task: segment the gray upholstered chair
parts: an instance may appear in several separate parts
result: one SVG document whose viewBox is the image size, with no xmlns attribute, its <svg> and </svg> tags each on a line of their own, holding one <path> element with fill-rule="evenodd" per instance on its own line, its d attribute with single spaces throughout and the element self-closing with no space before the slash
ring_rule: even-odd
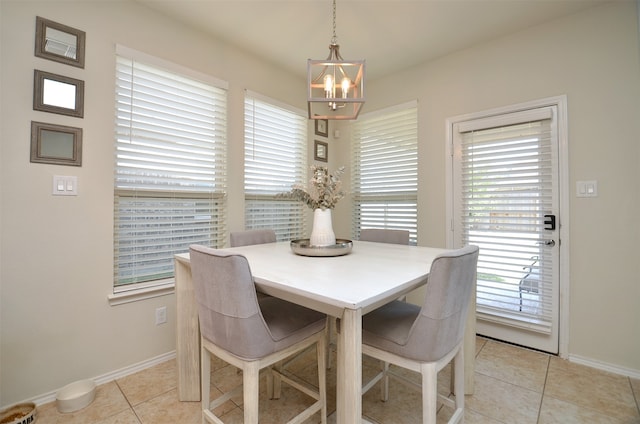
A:
<svg viewBox="0 0 640 424">
<path fill-rule="evenodd" d="M 230 233 L 230 247 L 235 247 L 271 243 L 275 243 L 277 239 L 275 231 L 271 229 L 254 229 L 252 230 L 238 231 Z M 258 298 L 260 299 L 265 297 L 269 297 L 269 295 L 262 293 L 258 293 Z"/>
<path fill-rule="evenodd" d="M 360 241 L 366 241 L 382 243 L 410 245 L 410 232 L 407 230 L 381 229 L 377 229 L 362 229 L 360 233 Z M 406 296 L 401 296 L 398 300 L 406 301 Z"/>
<path fill-rule="evenodd" d="M 453 406 L 455 410 L 448 423 L 459 423 L 464 417 L 464 370 L 463 349 L 464 329 L 468 310 L 476 279 L 477 262 L 479 250 L 477 246 L 468 246 L 439 256 L 433 261 L 426 286 L 426 293 L 423 305 L 419 306 L 405 302 L 395 301 L 363 316 L 363 354 L 383 361 L 383 371 L 363 386 L 363 394 L 382 379 L 382 400 L 387 400 L 389 375 L 415 386 L 413 382 L 393 372 L 389 367 L 389 363 L 420 373 L 422 394 L 422 415 L 424 424 L 436 424 L 437 398 L 437 373 L 453 360 L 455 402 L 442 396 L 442 401 Z"/>
<path fill-rule="evenodd" d="M 360 234 L 360 241 L 365 241 L 383 243 L 408 245 L 410 240 L 410 232 L 406 230 L 380 229 L 374 228 L 376 229 L 361 229 Z M 330 353 L 331 345 L 331 339 L 327 344 L 327 367 L 331 369 L 332 363 L 332 357 Z M 329 328 L 328 333 L 330 338 L 335 324 L 335 319 L 329 319 Z M 405 300 L 407 296 L 403 296 L 398 300 Z"/>
<path fill-rule="evenodd" d="M 280 379 L 315 399 L 314 403 L 288 423 L 301 423 L 317 412 L 321 413 L 321 423 L 326 423 L 325 331 L 326 325 L 326 315 L 274 297 L 258 299 L 253 279 L 248 262 L 244 256 L 193 244 L 190 248 L 190 260 L 201 333 L 201 371 L 203 422 L 223 423 L 212 411 L 235 395 L 237 390 L 233 390 L 210 402 L 211 354 L 242 370 L 243 376 L 244 424 L 258 424 L 259 386 L 259 371 L 266 368 L 268 380 L 267 392 L 270 397 L 279 397 L 279 393 L 273 394 L 272 373 L 277 373 Z M 271 368 L 275 364 L 316 344 L 319 382 L 318 390 L 285 371 Z"/>
<path fill-rule="evenodd" d="M 269 243 L 276 242 L 277 240 L 275 231 L 270 229 L 254 229 L 256 230 L 251 230 L 232 232 L 230 234 L 230 247 L 236 247 L 250 245 Z"/>
<path fill-rule="evenodd" d="M 410 232 L 406 230 L 380 229 L 361 229 L 360 234 L 360 241 L 366 241 L 395 244 L 403 244 L 408 245 L 410 240 Z"/>
<path fill-rule="evenodd" d="M 360 233 L 360 241 L 366 241 L 382 243 L 410 245 L 410 232 L 407 230 L 381 229 L 362 229 Z M 399 300 L 406 300 L 406 296 L 402 296 Z"/>
<path fill-rule="evenodd" d="M 275 231 L 271 229 L 254 229 L 250 230 L 230 232 L 230 247 L 236 247 L 270 243 L 274 243 L 278 240 Z M 275 365 L 280 369 L 284 368 L 297 359 L 305 355 L 302 351 L 301 353 L 293 358 L 290 358 L 287 362 L 283 362 Z M 270 296 L 266 294 L 258 292 L 257 294 L 259 301 Z M 276 376 L 274 383 L 276 388 L 280 388 L 281 380 Z M 329 353 L 329 347 L 328 342 L 324 344 L 327 358 L 330 358 Z M 327 362 L 327 367 L 330 368 L 330 362 Z"/>
</svg>

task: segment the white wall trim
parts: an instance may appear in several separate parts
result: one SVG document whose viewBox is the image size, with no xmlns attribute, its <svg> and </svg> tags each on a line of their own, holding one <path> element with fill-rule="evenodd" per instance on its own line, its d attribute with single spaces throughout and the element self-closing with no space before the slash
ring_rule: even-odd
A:
<svg viewBox="0 0 640 424">
<path fill-rule="evenodd" d="M 101 385 L 112 381 L 138 372 L 156 365 L 176 358 L 176 352 L 175 350 L 146 360 L 93 378 L 91 379 L 95 381 L 96 385 Z M 28 402 L 34 402 L 37 406 L 56 401 L 56 390 L 17 403 Z"/>
<path fill-rule="evenodd" d="M 573 363 L 583 365 L 600 370 L 636 379 L 640 379 L 640 370 L 636 370 L 615 365 L 587 358 L 577 355 L 569 355 L 568 360 Z"/>
<path fill-rule="evenodd" d="M 136 288 L 121 290 L 107 296 L 110 305 L 115 306 L 148 299 L 161 296 L 170 295 L 175 293 L 175 282 L 173 278 L 169 282 L 161 284 L 137 285 L 132 285 Z"/>
</svg>

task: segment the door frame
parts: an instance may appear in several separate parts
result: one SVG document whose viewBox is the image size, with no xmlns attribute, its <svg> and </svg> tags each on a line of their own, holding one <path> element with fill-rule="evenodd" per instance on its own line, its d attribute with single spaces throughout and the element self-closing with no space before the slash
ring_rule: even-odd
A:
<svg viewBox="0 0 640 424">
<path fill-rule="evenodd" d="M 570 288 L 570 268 L 569 211 L 571 191 L 569 181 L 569 160 L 568 137 L 567 104 L 567 95 L 561 95 L 466 114 L 447 118 L 446 123 L 446 146 L 445 150 L 446 176 L 446 215 L 449 228 L 446 241 L 447 248 L 454 248 L 453 225 L 454 220 L 453 213 L 453 150 L 454 124 L 463 121 L 504 114 L 542 107 L 556 106 L 558 114 L 558 183 L 560 212 L 558 216 L 559 236 L 559 279 L 558 349 L 560 358 L 568 358 L 568 353 L 570 318 L 570 304 L 569 300 Z"/>
</svg>

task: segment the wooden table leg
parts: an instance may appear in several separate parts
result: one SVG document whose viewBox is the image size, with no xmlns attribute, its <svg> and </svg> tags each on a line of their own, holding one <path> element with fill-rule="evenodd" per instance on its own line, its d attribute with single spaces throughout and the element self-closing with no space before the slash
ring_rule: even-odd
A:
<svg viewBox="0 0 640 424">
<path fill-rule="evenodd" d="M 175 259 L 175 289 L 177 306 L 176 329 L 176 354 L 178 378 L 178 400 L 183 401 L 200 401 L 200 339 L 197 306 L 192 280 L 190 264 Z"/>
<path fill-rule="evenodd" d="M 362 310 L 345 309 L 340 325 L 340 332 L 338 336 L 337 375 L 337 424 L 347 424 L 360 423 L 362 419 L 362 397 L 361 393 L 362 383 Z"/>
</svg>

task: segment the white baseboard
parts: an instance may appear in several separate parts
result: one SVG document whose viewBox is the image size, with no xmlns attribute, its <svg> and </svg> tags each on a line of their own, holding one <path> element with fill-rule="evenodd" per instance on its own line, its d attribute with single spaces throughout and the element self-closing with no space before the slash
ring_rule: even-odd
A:
<svg viewBox="0 0 640 424">
<path fill-rule="evenodd" d="M 587 366 L 597 369 L 617 374 L 636 379 L 640 379 L 640 370 L 636 370 L 622 367 L 599 361 L 588 358 L 582 357 L 578 355 L 569 355 L 567 359 L 571 362 Z"/>
<path fill-rule="evenodd" d="M 105 384 L 114 380 L 119 379 L 151 367 L 166 361 L 176 358 L 176 350 L 126 367 L 93 378 L 97 385 Z M 576 355 L 569 355 L 567 359 L 571 362 L 591 367 L 597 369 L 636 379 L 640 379 L 640 371 L 632 369 L 617 366 Z M 56 390 L 30 399 L 25 400 L 22 402 L 34 402 L 37 406 L 55 401 Z"/>
<path fill-rule="evenodd" d="M 96 385 L 101 385 L 112 381 L 135 373 L 172 359 L 176 358 L 176 350 L 158 356 L 105 374 L 92 378 Z M 26 402 L 34 402 L 37 406 L 55 401 L 57 390 L 23 401 Z"/>
</svg>

